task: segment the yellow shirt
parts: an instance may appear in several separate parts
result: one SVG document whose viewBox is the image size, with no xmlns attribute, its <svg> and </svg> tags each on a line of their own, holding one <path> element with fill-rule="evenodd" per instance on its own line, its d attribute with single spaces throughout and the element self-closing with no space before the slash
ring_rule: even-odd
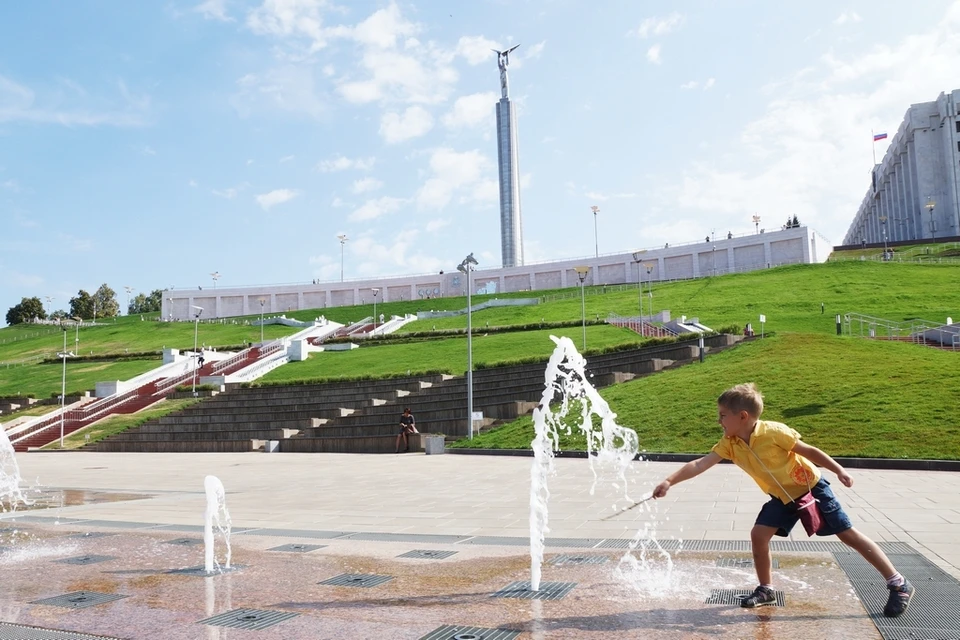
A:
<svg viewBox="0 0 960 640">
<path fill-rule="evenodd" d="M 770 421 L 759 420 L 751 436 L 749 444 L 737 437 L 729 438 L 725 436 L 713 447 L 713 451 L 722 458 L 730 460 L 752 477 L 764 492 L 777 497 L 786 504 L 808 492 L 819 480 L 821 476 L 819 469 L 811 461 L 791 451 L 801 437 L 798 432 L 784 424 Z M 776 483 L 781 484 L 787 495 Z"/>
</svg>

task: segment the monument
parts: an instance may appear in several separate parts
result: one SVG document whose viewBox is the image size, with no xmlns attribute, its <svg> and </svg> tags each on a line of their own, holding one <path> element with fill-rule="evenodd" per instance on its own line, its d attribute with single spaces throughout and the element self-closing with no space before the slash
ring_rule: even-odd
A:
<svg viewBox="0 0 960 640">
<path fill-rule="evenodd" d="M 520 197 L 516 112 L 513 104 L 509 98 L 508 76 L 509 54 L 520 46 L 517 45 L 504 51 L 494 50 L 498 57 L 498 65 L 500 72 L 501 98 L 496 106 L 501 232 L 502 267 L 524 266 Z"/>
</svg>

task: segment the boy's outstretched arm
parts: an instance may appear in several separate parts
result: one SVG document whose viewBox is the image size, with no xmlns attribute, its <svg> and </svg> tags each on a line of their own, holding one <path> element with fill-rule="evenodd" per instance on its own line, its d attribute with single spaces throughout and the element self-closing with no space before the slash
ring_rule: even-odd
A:
<svg viewBox="0 0 960 640">
<path fill-rule="evenodd" d="M 806 458 L 812 462 L 835 473 L 842 484 L 847 487 L 851 487 L 853 483 L 853 479 L 839 463 L 830 456 L 818 448 L 799 441 L 794 446 L 792 451 Z"/>
<path fill-rule="evenodd" d="M 671 486 L 678 483 L 692 478 L 700 474 L 720 462 L 723 459 L 716 453 L 712 451 L 704 457 L 689 462 L 672 474 L 658 485 L 653 491 L 653 498 L 659 498 L 664 497 Z"/>
</svg>

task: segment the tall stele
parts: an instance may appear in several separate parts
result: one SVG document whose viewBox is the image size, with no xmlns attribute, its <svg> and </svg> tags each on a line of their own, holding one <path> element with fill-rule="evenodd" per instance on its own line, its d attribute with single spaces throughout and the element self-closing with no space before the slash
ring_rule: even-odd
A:
<svg viewBox="0 0 960 640">
<path fill-rule="evenodd" d="M 497 54 L 500 73 L 501 98 L 496 106 L 500 205 L 502 267 L 522 266 L 524 264 L 519 179 L 519 172 L 516 113 L 513 103 L 509 100 L 509 89 L 507 68 L 509 64 L 509 54 L 518 48 L 519 44 L 505 51 L 493 50 Z"/>
</svg>

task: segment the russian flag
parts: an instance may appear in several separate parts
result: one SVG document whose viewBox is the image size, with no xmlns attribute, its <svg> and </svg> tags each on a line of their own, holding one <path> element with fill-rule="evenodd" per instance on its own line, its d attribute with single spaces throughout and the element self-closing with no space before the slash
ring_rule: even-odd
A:
<svg viewBox="0 0 960 640">
<path fill-rule="evenodd" d="M 878 134 L 874 134 L 873 139 L 874 142 L 882 140 L 887 138 L 887 133 L 876 133 Z"/>
</svg>

